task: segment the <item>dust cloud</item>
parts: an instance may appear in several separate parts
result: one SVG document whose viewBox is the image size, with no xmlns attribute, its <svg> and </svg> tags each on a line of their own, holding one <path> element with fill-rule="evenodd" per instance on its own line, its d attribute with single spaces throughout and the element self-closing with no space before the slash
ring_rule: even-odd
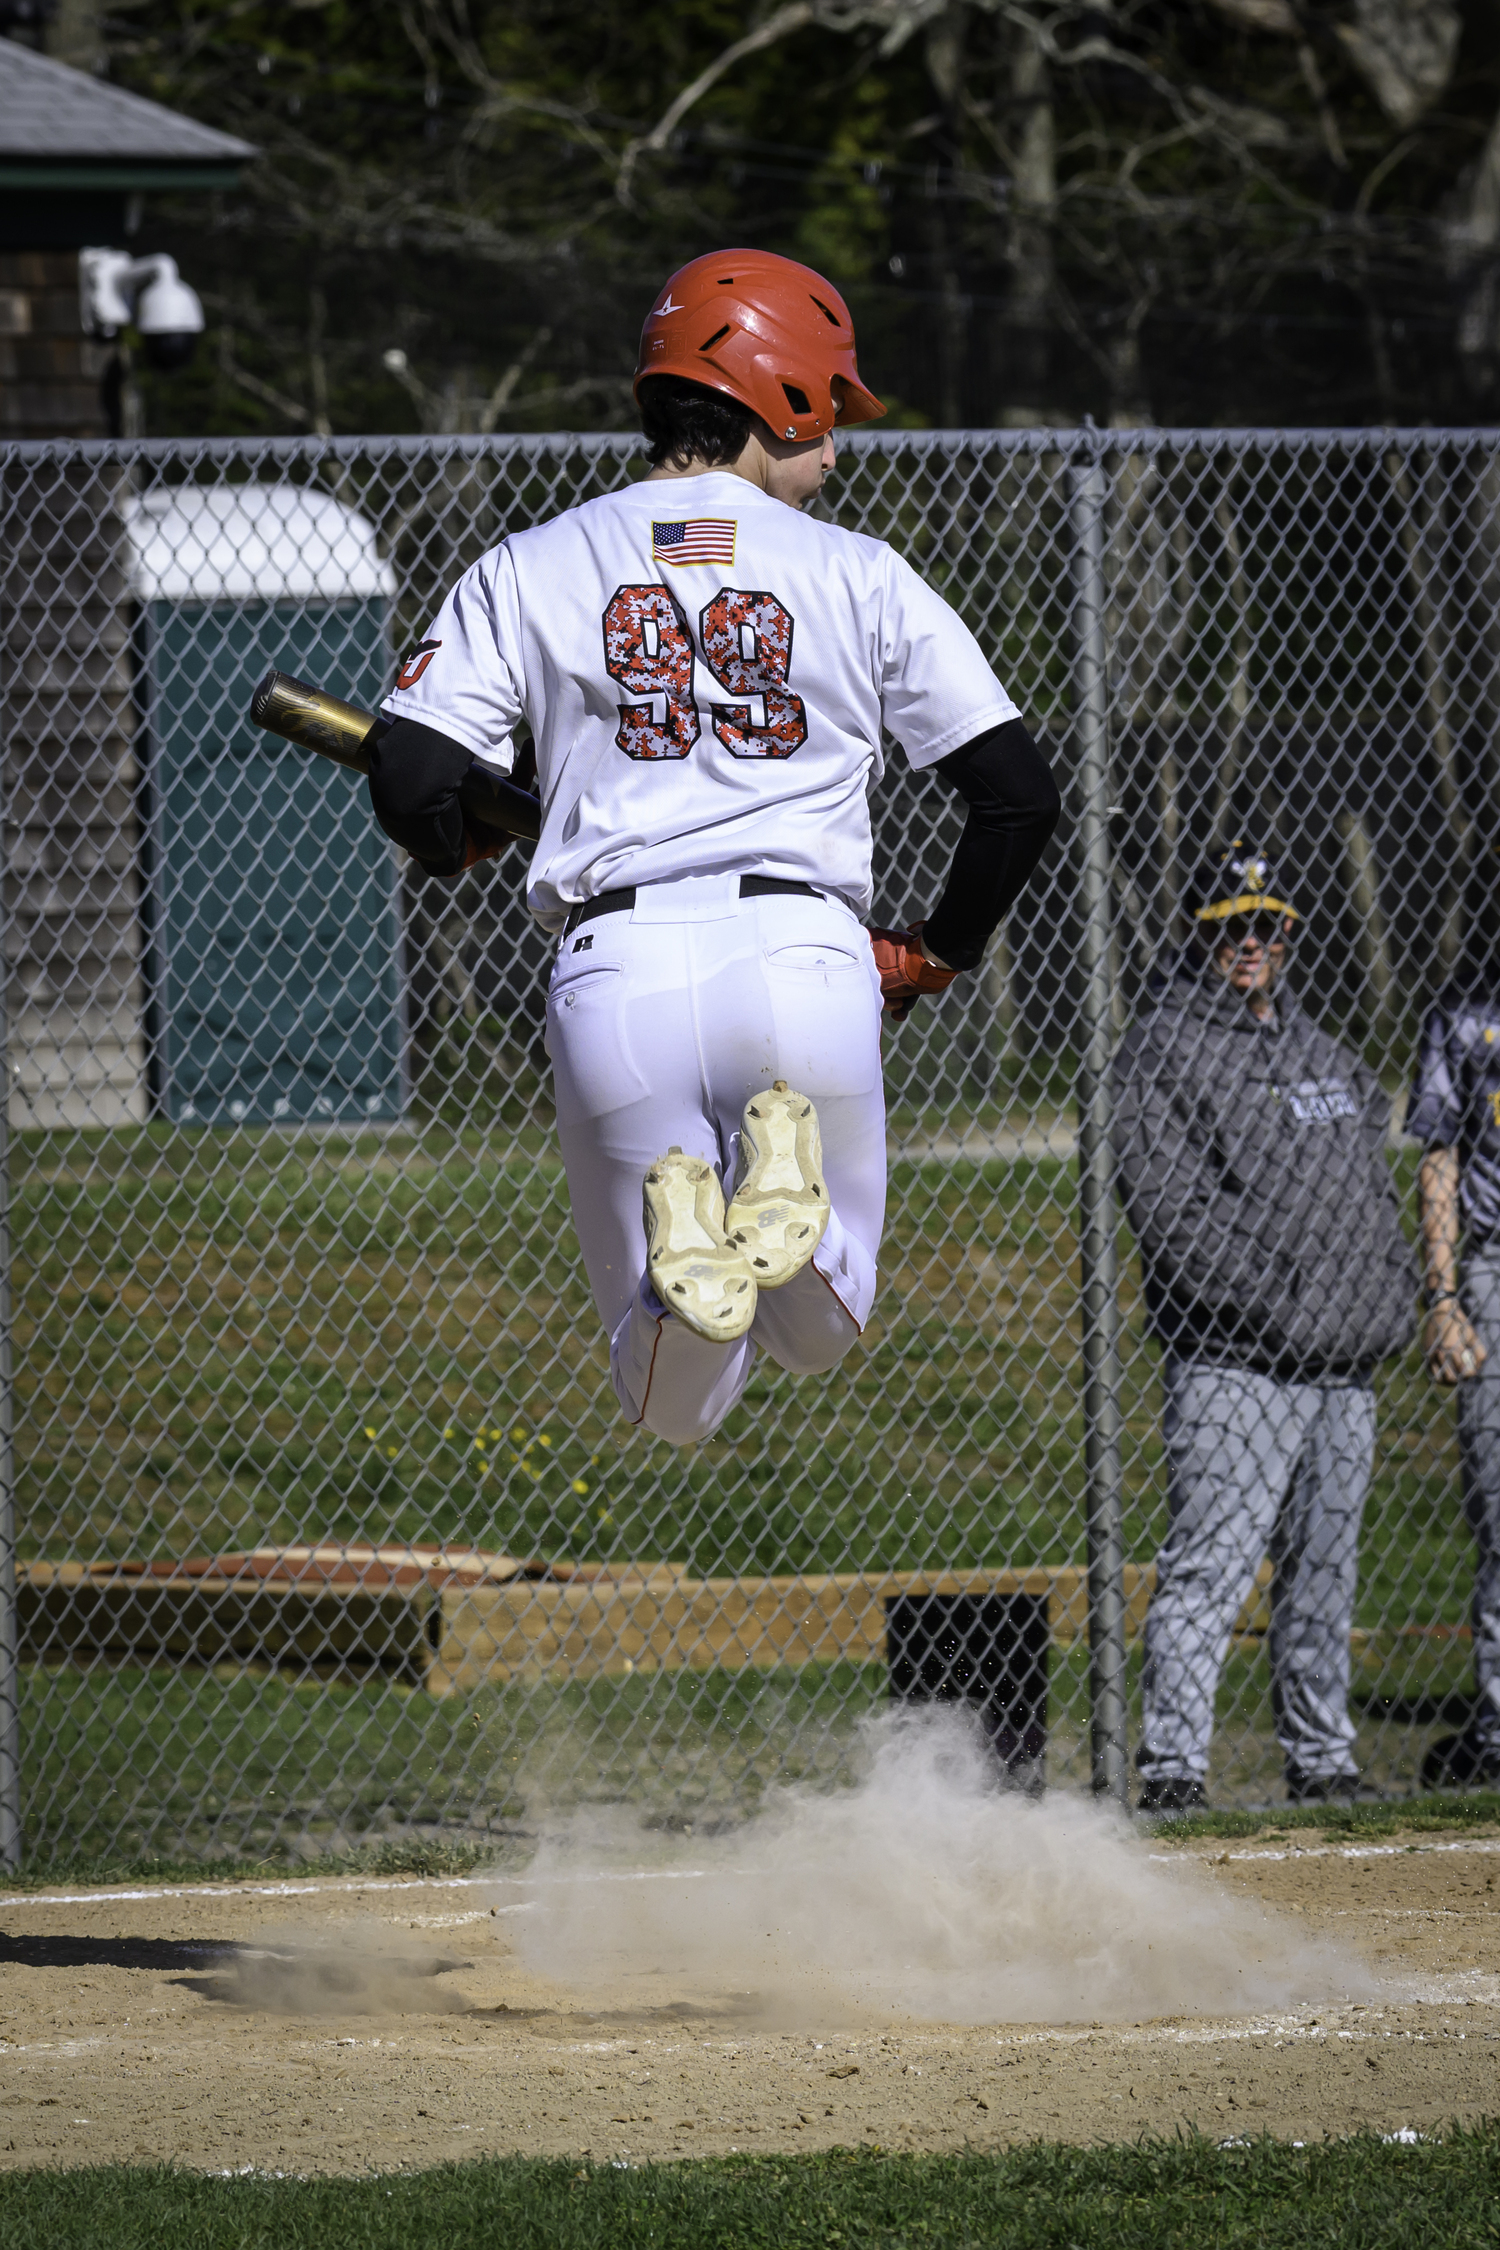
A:
<svg viewBox="0 0 1500 2250">
<path fill-rule="evenodd" d="M 237 1946 L 196 1989 L 219 2003 L 253 2012 L 345 2017 L 454 2013 L 467 2010 L 469 2003 L 458 1991 L 434 1983 L 441 1974 L 472 1965 L 434 1952 L 412 1954 L 393 1943 L 389 1931 L 357 1924 L 330 1933 L 292 1929 L 265 1933 L 252 1944 Z"/>
<path fill-rule="evenodd" d="M 957 1713 L 932 1708 L 881 1715 L 866 1726 L 860 1779 L 847 1790 L 776 1789 L 755 1818 L 728 1835 L 646 1834 L 628 1807 L 575 1810 L 546 1825 L 526 1882 L 532 1904 L 510 1926 L 525 1965 L 601 2002 L 684 2008 L 695 2002 L 784 2027 L 909 2019 L 955 2023 L 1058 2023 L 1244 2013 L 1367 1995 L 1374 1981 L 1354 1960 L 1215 1888 L 1201 1867 L 1162 1860 L 1122 1816 L 1070 1795 L 1033 1802 L 998 1787 L 983 1744 Z"/>
</svg>

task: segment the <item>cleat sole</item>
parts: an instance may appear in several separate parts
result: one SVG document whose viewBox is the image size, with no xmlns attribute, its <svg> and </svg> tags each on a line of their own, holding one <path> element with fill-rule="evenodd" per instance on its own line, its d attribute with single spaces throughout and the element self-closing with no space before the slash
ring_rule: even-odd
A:
<svg viewBox="0 0 1500 2250">
<path fill-rule="evenodd" d="M 825 1233 L 831 1208 L 823 1173 L 819 1126 L 813 1103 L 779 1079 L 768 1091 L 752 1096 L 744 1111 L 740 1144 L 741 1176 L 725 1217 L 725 1233 L 744 1257 L 759 1289 L 773 1290 L 786 1284 L 808 1263 Z"/>
<path fill-rule="evenodd" d="M 745 1335 L 754 1320 L 757 1295 L 756 1280 L 740 1250 L 727 1239 L 723 1222 L 722 1188 L 711 1164 L 673 1149 L 648 1168 L 643 1187 L 648 1277 L 658 1298 L 677 1318 L 707 1340 L 728 1344 Z"/>
</svg>

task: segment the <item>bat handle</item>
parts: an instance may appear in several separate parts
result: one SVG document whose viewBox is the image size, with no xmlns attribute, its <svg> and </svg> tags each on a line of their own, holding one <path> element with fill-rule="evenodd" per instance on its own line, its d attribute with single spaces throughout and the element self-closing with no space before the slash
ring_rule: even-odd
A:
<svg viewBox="0 0 1500 2250">
<path fill-rule="evenodd" d="M 526 841 L 536 841 L 540 835 L 541 807 L 538 797 L 506 778 L 496 774 L 476 760 L 460 784 L 459 795 L 464 810 L 479 821 Z"/>
</svg>

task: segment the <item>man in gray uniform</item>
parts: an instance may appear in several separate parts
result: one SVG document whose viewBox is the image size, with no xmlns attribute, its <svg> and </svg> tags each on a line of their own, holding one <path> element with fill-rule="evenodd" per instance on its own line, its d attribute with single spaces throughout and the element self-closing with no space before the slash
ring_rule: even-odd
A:
<svg viewBox="0 0 1500 2250">
<path fill-rule="evenodd" d="M 1425 1271 L 1426 1357 L 1434 1381 L 1457 1387 L 1463 1505 L 1478 1549 L 1471 1616 L 1476 1682 L 1475 1712 L 1462 1732 L 1434 1743 L 1421 1774 L 1426 1787 L 1500 1786 L 1500 961 L 1462 976 L 1442 992 L 1426 1019 L 1405 1130 L 1425 1144 L 1419 1177 Z M 1462 1233 L 1463 1261 L 1461 1285 L 1457 1258 Z"/>
<path fill-rule="evenodd" d="M 1372 1073 L 1303 1015 L 1282 974 L 1297 914 L 1264 857 L 1238 842 L 1212 860 L 1185 899 L 1193 934 L 1156 980 L 1155 1004 L 1126 1037 L 1116 1066 L 1115 1141 L 1121 1191 L 1141 1252 L 1150 1325 L 1163 1346 L 1170 1523 L 1146 1624 L 1141 1809 L 1182 1812 L 1203 1804 L 1216 1692 L 1234 1623 L 1268 1550 L 1274 1561 L 1270 1647 L 1275 1717 L 1292 1802 L 1352 1797 L 1359 1786 L 1346 1698 L 1360 1522 L 1371 1473 L 1375 1418 L 1372 1367 L 1409 1338 L 1417 1274 L 1402 1233 L 1385 1151 L 1388 1105 Z"/>
</svg>

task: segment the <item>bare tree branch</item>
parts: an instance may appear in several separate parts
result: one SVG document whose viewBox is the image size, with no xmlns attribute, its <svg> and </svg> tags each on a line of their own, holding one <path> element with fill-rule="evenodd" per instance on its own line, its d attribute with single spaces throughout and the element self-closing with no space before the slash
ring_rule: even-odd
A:
<svg viewBox="0 0 1500 2250">
<path fill-rule="evenodd" d="M 684 117 L 739 61 L 810 25 L 814 19 L 814 10 L 807 0 L 793 0 L 765 22 L 725 49 L 680 92 L 648 134 L 630 139 L 621 157 L 616 180 L 616 195 L 621 204 L 630 205 L 634 172 L 642 154 L 661 152 Z"/>
<path fill-rule="evenodd" d="M 291 421 L 305 427 L 311 426 L 313 418 L 309 410 L 246 369 L 233 356 L 233 328 L 226 321 L 221 327 L 219 337 L 219 366 L 226 379 Z"/>
<path fill-rule="evenodd" d="M 1302 39 L 1298 47 L 1298 63 L 1305 83 L 1318 114 L 1329 156 L 1340 170 L 1348 170 L 1348 159 L 1344 150 L 1338 124 L 1316 56 L 1309 41 Z"/>
<path fill-rule="evenodd" d="M 1299 37 L 1300 29 L 1295 13 L 1287 0 L 1209 0 L 1209 4 L 1230 21 L 1242 28 L 1285 37 Z"/>
<path fill-rule="evenodd" d="M 552 326 L 541 326 L 524 349 L 505 371 L 493 389 L 479 417 L 479 431 L 484 434 L 491 433 L 509 405 L 520 379 L 552 338 Z"/>
<path fill-rule="evenodd" d="M 432 70 L 436 70 L 434 41 L 445 47 L 462 74 L 483 96 L 470 133 L 509 114 L 530 114 L 564 124 L 574 136 L 612 169 L 615 154 L 609 142 L 590 124 L 584 107 L 531 92 L 497 78 L 487 65 L 469 24 L 465 0 L 450 0 L 455 21 L 445 15 L 439 0 L 420 0 L 428 28 L 424 31 L 415 25 L 408 0 L 403 0 L 402 21 L 420 54 L 433 56 Z"/>
<path fill-rule="evenodd" d="M 1340 23 L 1333 28 L 1354 66 L 1372 90 L 1389 120 L 1399 129 L 1407 129 L 1446 91 L 1456 61 L 1462 25 L 1459 9 L 1449 0 L 1355 0 L 1356 25 Z"/>
</svg>

